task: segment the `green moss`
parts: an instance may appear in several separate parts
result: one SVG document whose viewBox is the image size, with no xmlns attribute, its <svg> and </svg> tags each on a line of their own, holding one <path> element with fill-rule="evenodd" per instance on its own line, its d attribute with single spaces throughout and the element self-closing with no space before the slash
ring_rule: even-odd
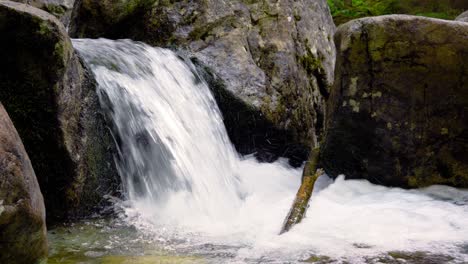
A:
<svg viewBox="0 0 468 264">
<path fill-rule="evenodd" d="M 398 260 L 404 260 L 405 262 L 417 264 L 432 263 L 448 263 L 448 262 L 453 260 L 453 257 L 452 257 L 445 255 L 434 254 L 420 251 L 413 252 L 395 251 L 390 251 L 392 252 L 388 252 L 388 255 L 392 257 L 393 259 Z"/>
<path fill-rule="evenodd" d="M 307 73 L 310 74 L 314 73 L 316 71 L 323 71 L 324 69 L 322 62 L 320 59 L 311 54 L 310 50 L 307 54 L 304 55 L 299 57 L 298 58 L 299 63 L 303 66 Z"/>
<path fill-rule="evenodd" d="M 41 35 L 48 35 L 52 33 L 53 32 L 51 28 L 50 27 L 50 23 L 46 22 L 48 21 L 44 21 L 40 23 L 39 24 L 39 28 L 38 33 Z"/>
<path fill-rule="evenodd" d="M 331 257 L 318 255 L 313 255 L 308 258 L 302 261 L 303 262 L 309 263 L 322 264 L 326 264 L 335 262 L 330 258 Z"/>
<path fill-rule="evenodd" d="M 192 40 L 203 40 L 207 38 L 209 36 L 213 34 L 213 30 L 218 27 L 225 26 L 233 26 L 236 22 L 237 18 L 233 15 L 231 16 L 223 17 L 211 23 L 206 24 L 198 25 L 189 33 L 189 38 Z"/>
<path fill-rule="evenodd" d="M 47 4 L 44 9 L 48 12 L 56 16 L 57 17 L 61 17 L 66 11 L 67 10 L 63 7 L 59 5 L 51 4 Z"/>
<path fill-rule="evenodd" d="M 341 24 L 353 19 L 369 16 L 376 16 L 390 14 L 406 14 L 423 16 L 446 19 L 453 19 L 458 15 L 463 12 L 463 9 L 453 4 L 452 1 L 446 0 L 407 0 L 403 1 L 399 0 L 352 0 L 352 5 L 345 5 L 344 0 L 328 0 L 332 15 L 337 25 Z"/>
<path fill-rule="evenodd" d="M 320 152 L 319 148 L 316 148 L 311 151 L 309 159 L 306 163 L 303 173 L 302 178 L 302 182 L 300 187 L 296 195 L 294 202 L 288 215 L 284 223 L 281 233 L 287 232 L 295 225 L 301 222 L 305 215 L 314 187 L 316 181 L 323 173 L 322 169 L 318 169 L 318 165 L 320 156 Z"/>
</svg>

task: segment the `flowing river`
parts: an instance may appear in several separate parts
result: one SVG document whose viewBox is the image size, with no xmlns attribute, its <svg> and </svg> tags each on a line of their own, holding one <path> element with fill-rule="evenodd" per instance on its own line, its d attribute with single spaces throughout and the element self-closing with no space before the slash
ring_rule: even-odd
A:
<svg viewBox="0 0 468 264">
<path fill-rule="evenodd" d="M 333 181 L 324 175 L 320 178 L 304 221 L 282 236 L 278 234 L 300 183 L 301 170 L 290 167 L 284 159 L 273 163 L 260 163 L 250 156 L 240 156 L 229 141 L 220 112 L 209 88 L 191 63 L 170 50 L 152 47 L 128 40 L 76 39 L 72 43 L 95 74 L 101 103 L 113 121 L 115 135 L 118 139 L 120 155 L 116 160 L 125 195 L 122 201 L 116 199 L 114 206 L 119 215 L 111 219 L 87 221 L 49 230 L 51 252 L 48 263 L 298 263 L 302 262 L 321 263 L 468 263 L 468 191 L 442 186 L 436 186 L 419 190 L 407 190 L 377 186 L 361 180 L 345 181 L 343 176 Z"/>
</svg>

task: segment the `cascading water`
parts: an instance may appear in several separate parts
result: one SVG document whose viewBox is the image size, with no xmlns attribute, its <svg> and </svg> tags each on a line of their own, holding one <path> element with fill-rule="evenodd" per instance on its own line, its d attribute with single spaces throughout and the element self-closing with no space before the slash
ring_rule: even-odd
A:
<svg viewBox="0 0 468 264">
<path fill-rule="evenodd" d="M 378 256 L 392 250 L 429 251 L 453 256 L 455 262 L 468 260 L 468 192 L 441 186 L 412 191 L 375 186 L 364 181 L 344 181 L 342 177 L 333 182 L 325 177 L 318 179 L 325 189 L 314 193 L 307 218 L 288 233 L 278 236 L 283 219 L 289 209 L 300 182 L 300 170 L 288 167 L 284 161 L 271 164 L 260 164 L 252 158 L 238 156 L 228 139 L 218 108 L 205 82 L 198 77 L 192 64 L 179 58 L 174 52 L 127 40 L 102 40 L 76 39 L 73 44 L 94 72 L 99 86 L 98 90 L 101 102 L 111 116 L 119 143 L 121 156 L 117 161 L 129 204 L 125 220 L 147 233 L 154 233 L 157 238 L 151 242 L 181 253 L 199 254 L 216 263 L 270 262 L 275 263 L 296 262 L 314 255 L 328 255 L 338 260 L 346 260 L 351 263 L 369 262 L 369 256 Z"/>
<path fill-rule="evenodd" d="M 117 163 L 129 199 L 136 203 L 159 209 L 160 215 L 164 215 L 164 208 L 171 211 L 173 203 L 178 203 L 178 211 L 185 209 L 214 221 L 218 216 L 229 217 L 229 214 L 218 214 L 228 206 L 235 210 L 240 205 L 241 195 L 238 175 L 239 159 L 228 138 L 220 113 L 208 87 L 194 72 L 193 65 L 183 61 L 172 51 L 148 46 L 130 41 L 90 40 L 75 40 L 74 44 L 81 52 L 92 67 L 99 85 L 101 101 L 111 109 L 110 113 L 118 136 L 121 140 L 120 145 L 123 156 Z"/>
</svg>

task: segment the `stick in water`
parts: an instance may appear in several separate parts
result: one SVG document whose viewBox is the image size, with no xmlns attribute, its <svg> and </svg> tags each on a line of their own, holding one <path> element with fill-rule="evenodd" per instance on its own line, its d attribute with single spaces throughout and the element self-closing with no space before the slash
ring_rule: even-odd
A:
<svg viewBox="0 0 468 264">
<path fill-rule="evenodd" d="M 319 176 L 323 174 L 323 172 L 321 169 L 317 169 L 318 165 L 319 157 L 319 148 L 312 149 L 311 155 L 305 166 L 302 177 L 302 182 L 295 199 L 291 209 L 288 214 L 285 220 L 280 234 L 287 232 L 295 225 L 301 222 L 302 218 L 303 219 L 307 209 L 309 201 L 313 191 L 314 185 Z"/>
</svg>

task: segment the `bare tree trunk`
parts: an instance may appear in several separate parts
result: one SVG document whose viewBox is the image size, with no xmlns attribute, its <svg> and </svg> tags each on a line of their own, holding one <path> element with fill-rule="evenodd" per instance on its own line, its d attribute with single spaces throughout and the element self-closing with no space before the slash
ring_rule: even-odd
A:
<svg viewBox="0 0 468 264">
<path fill-rule="evenodd" d="M 301 222 L 305 215 L 308 205 L 308 203 L 312 194 L 315 183 L 318 177 L 324 173 L 321 169 L 317 170 L 319 158 L 319 149 L 317 148 L 312 151 L 312 152 L 310 157 L 305 166 L 302 178 L 302 183 L 297 193 L 293 204 L 286 218 L 281 231 L 280 234 L 287 232 L 295 225 Z"/>
</svg>

